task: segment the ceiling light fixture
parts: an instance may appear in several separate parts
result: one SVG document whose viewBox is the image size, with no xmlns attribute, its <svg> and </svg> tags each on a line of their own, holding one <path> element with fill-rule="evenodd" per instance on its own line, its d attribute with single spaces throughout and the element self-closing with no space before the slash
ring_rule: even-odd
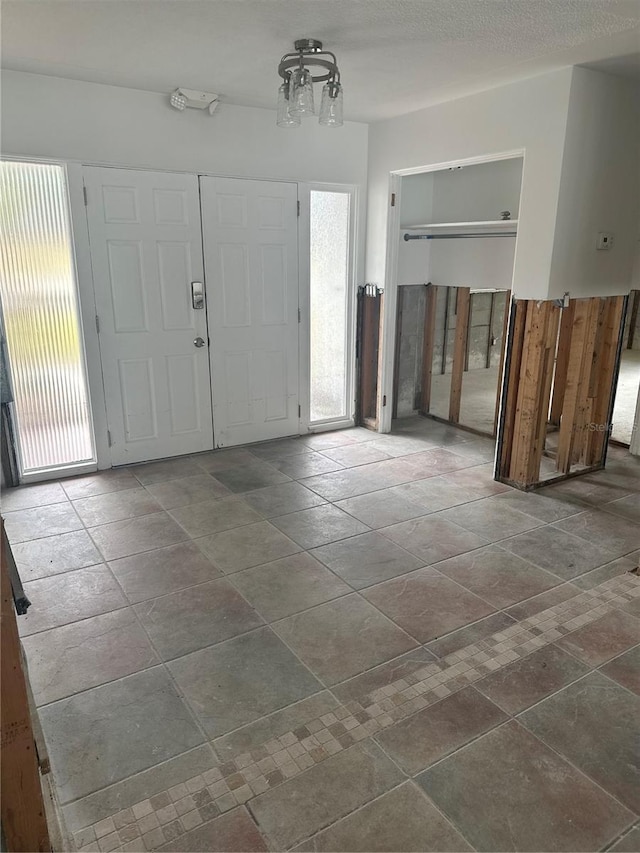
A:
<svg viewBox="0 0 640 853">
<path fill-rule="evenodd" d="M 278 90 L 278 103 L 277 126 L 282 127 L 298 127 L 301 123 L 301 118 L 315 114 L 314 101 L 313 82 L 325 82 L 322 91 L 319 119 L 319 124 L 330 127 L 339 127 L 343 125 L 343 92 L 336 58 L 333 53 L 323 50 L 321 42 L 315 39 L 301 39 L 294 42 L 295 52 L 286 54 L 281 58 L 277 73 L 284 79 Z"/>
<path fill-rule="evenodd" d="M 179 111 L 183 111 L 187 108 L 208 109 L 209 114 L 212 116 L 219 103 L 219 98 L 217 94 L 188 89 L 179 87 L 170 94 L 170 105 Z"/>
</svg>

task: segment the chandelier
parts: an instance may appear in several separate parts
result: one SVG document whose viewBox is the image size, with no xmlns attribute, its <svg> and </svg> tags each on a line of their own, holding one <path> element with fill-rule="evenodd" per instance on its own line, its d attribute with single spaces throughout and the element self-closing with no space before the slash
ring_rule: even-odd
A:
<svg viewBox="0 0 640 853">
<path fill-rule="evenodd" d="M 278 74 L 284 79 L 278 90 L 277 123 L 278 127 L 298 127 L 302 118 L 314 114 L 314 100 L 313 83 L 326 81 L 322 91 L 319 119 L 319 124 L 330 127 L 339 127 L 343 125 L 343 93 L 336 57 L 332 52 L 322 50 L 322 42 L 314 39 L 301 39 L 294 42 L 295 52 L 284 54 L 278 67 Z"/>
</svg>

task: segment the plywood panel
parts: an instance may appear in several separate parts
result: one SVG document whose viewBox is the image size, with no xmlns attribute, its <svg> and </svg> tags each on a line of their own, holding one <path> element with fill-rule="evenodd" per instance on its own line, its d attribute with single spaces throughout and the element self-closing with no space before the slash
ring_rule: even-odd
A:
<svg viewBox="0 0 640 853">
<path fill-rule="evenodd" d="M 378 382 L 380 327 L 381 323 L 383 293 L 376 288 L 361 287 L 358 293 L 358 390 L 356 410 L 358 422 L 371 428 L 376 428 L 378 420 Z"/>
<path fill-rule="evenodd" d="M 511 290 L 506 292 L 503 321 L 500 356 L 500 371 L 496 397 L 493 434 L 497 437 L 499 416 L 502 393 L 502 386 L 504 374 L 505 357 L 511 304 Z"/>
<path fill-rule="evenodd" d="M 582 461 L 584 465 L 593 466 L 602 462 L 611 426 L 608 422 L 611 408 L 612 396 L 616 374 L 619 340 L 623 332 L 624 296 L 618 296 L 605 299 L 604 318 L 595 367 L 592 378 L 593 401 L 592 408 L 592 420 L 594 427 L 588 434 L 588 441 L 585 445 Z"/>
<path fill-rule="evenodd" d="M 571 300 L 568 307 L 563 309 L 561 318 L 553 386 L 553 393 L 549 420 L 552 425 L 559 426 L 564 401 L 569 355 L 572 336 L 575 300 Z"/>
<path fill-rule="evenodd" d="M 513 447 L 509 479 L 525 487 L 536 483 L 539 478 L 540 463 L 544 443 L 546 420 L 548 415 L 551 380 L 560 309 L 551 301 L 539 302 L 527 301 L 524 340 L 519 376 L 515 417 L 513 431 Z"/>
<path fill-rule="evenodd" d="M 501 414 L 501 423 L 498 438 L 500 445 L 500 453 L 498 474 L 501 479 L 509 480 L 514 441 L 514 432 L 519 379 L 522 361 L 527 310 L 527 300 L 513 300 L 510 311 L 509 336 L 507 347 L 507 358 L 505 362 L 506 378 L 506 384 L 503 390 L 503 406 Z"/>
<path fill-rule="evenodd" d="M 559 427 L 556 454 L 556 466 L 559 477 L 590 470 L 604 464 L 613 388 L 621 342 L 625 297 L 594 298 L 571 300 L 560 321 L 560 308 L 552 302 L 517 301 L 513 310 L 509 336 L 509 363 L 506 381 L 504 410 L 501 421 L 499 478 L 523 488 L 529 488 L 541 483 L 540 466 L 545 440 L 547 414 L 558 419 Z M 552 379 L 554 384 L 553 412 L 549 413 Z"/>
<path fill-rule="evenodd" d="M 594 349 L 600 304 L 600 299 L 575 299 L 572 329 L 566 379 L 565 391 L 560 424 L 556 465 L 558 471 L 568 474 L 575 459 L 575 450 L 577 433 L 583 431 L 585 423 L 587 391 Z"/>
<path fill-rule="evenodd" d="M 6 849 L 10 851 L 46 851 L 51 850 L 48 833 L 24 672 L 21 663 L 20 646 L 12 591 L 8 571 L 9 545 L 4 532 L 4 522 L 0 522 L 1 630 L 1 741 L 0 752 L 1 820 Z"/>
</svg>

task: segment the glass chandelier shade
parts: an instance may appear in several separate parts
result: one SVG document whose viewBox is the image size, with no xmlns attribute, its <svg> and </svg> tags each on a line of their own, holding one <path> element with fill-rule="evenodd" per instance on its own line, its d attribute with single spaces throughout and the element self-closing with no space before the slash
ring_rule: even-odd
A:
<svg viewBox="0 0 640 853">
<path fill-rule="evenodd" d="M 343 90 L 340 83 L 330 81 L 323 86 L 319 122 L 322 125 L 330 127 L 341 127 L 343 124 Z"/>
<path fill-rule="evenodd" d="M 291 127 L 298 127 L 301 123 L 300 117 L 294 116 L 290 113 L 289 80 L 287 80 L 278 88 L 277 117 L 277 126 L 286 128 Z"/>
<path fill-rule="evenodd" d="M 278 72 L 283 81 L 278 90 L 277 125 L 281 127 L 295 127 L 300 125 L 301 119 L 314 114 L 314 83 L 323 83 L 322 96 L 319 123 L 324 126 L 339 127 L 343 125 L 343 92 L 340 80 L 340 73 L 335 55 L 331 52 L 323 49 L 322 43 L 318 39 L 297 39 L 294 45 L 294 51 L 283 56 L 278 67 Z"/>
<path fill-rule="evenodd" d="M 314 114 L 314 102 L 313 83 L 311 73 L 306 69 L 303 68 L 292 71 L 289 89 L 290 93 L 290 102 L 289 111 L 293 116 L 302 117 Z"/>
</svg>

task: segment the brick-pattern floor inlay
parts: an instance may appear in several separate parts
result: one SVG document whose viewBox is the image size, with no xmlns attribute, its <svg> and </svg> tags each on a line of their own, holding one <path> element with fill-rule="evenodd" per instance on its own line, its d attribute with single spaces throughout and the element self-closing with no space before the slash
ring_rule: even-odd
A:
<svg viewBox="0 0 640 853">
<path fill-rule="evenodd" d="M 325 759 L 436 702 L 469 684 L 594 621 L 614 609 L 640 596 L 640 576 L 631 572 L 615 578 L 457 651 L 437 663 L 430 663 L 413 673 L 343 705 L 295 730 L 268 741 L 250 752 L 239 754 L 217 767 L 136 804 L 76 833 L 75 842 L 79 851 L 151 851 L 211 819 L 292 778 Z"/>
</svg>

